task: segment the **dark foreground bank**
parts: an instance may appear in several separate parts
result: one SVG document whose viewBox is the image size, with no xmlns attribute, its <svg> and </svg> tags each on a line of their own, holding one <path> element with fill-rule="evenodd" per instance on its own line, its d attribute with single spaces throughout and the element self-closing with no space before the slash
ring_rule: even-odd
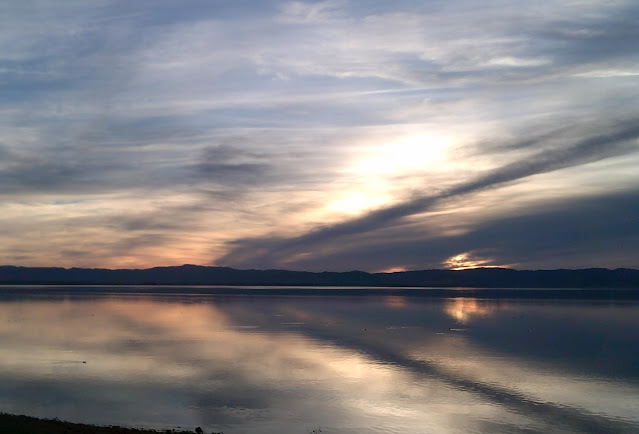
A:
<svg viewBox="0 0 639 434">
<path fill-rule="evenodd" d="M 66 422 L 55 419 L 40 419 L 32 417 L 20 415 L 12 415 L 0 413 L 0 433 L 7 434 L 94 434 L 183 434 L 192 434 L 196 433 L 195 429 L 188 431 L 163 430 L 163 431 L 129 428 L 116 426 L 106 427 L 84 424 Z"/>
</svg>

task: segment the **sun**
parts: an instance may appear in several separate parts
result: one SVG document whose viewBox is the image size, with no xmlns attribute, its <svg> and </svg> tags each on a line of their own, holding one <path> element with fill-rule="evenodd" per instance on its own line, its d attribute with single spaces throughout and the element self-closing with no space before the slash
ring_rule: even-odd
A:
<svg viewBox="0 0 639 434">
<path fill-rule="evenodd" d="M 453 143 L 453 138 L 448 136 L 417 133 L 419 134 L 408 134 L 369 149 L 366 156 L 356 163 L 354 170 L 360 173 L 382 175 L 394 175 L 409 171 L 420 171 L 444 162 L 447 156 L 447 151 Z"/>
<path fill-rule="evenodd" d="M 387 206 L 398 200 L 397 191 L 412 188 L 417 179 L 421 183 L 423 174 L 427 171 L 445 170 L 450 147 L 454 145 L 456 138 L 441 134 L 429 133 L 412 130 L 395 131 L 396 135 L 379 138 L 370 137 L 371 141 L 357 151 L 344 173 L 349 189 L 341 192 L 326 206 L 329 211 L 348 214 L 360 214 L 383 206 Z"/>
<path fill-rule="evenodd" d="M 477 268 L 496 268 L 499 266 L 489 265 L 494 262 L 492 258 L 480 257 L 469 252 L 464 252 L 450 257 L 443 262 L 443 264 L 446 268 L 454 270 L 461 270 Z"/>
</svg>

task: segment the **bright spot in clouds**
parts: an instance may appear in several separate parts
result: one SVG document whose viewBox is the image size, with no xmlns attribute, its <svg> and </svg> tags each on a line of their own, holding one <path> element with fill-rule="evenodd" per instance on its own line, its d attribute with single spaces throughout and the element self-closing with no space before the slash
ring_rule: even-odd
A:
<svg viewBox="0 0 639 434">
<path fill-rule="evenodd" d="M 432 170 L 434 165 L 446 162 L 447 151 L 454 142 L 452 138 L 444 136 L 436 136 L 425 134 L 416 134 L 397 138 L 390 142 L 378 145 L 372 143 L 360 161 L 355 164 L 352 170 L 362 175 L 375 176 L 399 176 L 411 172 Z"/>
<path fill-rule="evenodd" d="M 480 267 L 485 268 L 496 268 L 500 266 L 493 265 L 493 260 L 489 258 L 483 258 L 469 252 L 465 252 L 451 257 L 443 262 L 444 267 L 454 270 L 460 270 L 478 268 Z"/>
<path fill-rule="evenodd" d="M 394 273 L 407 271 L 408 270 L 404 267 L 400 266 L 397 266 L 393 267 L 385 269 L 378 271 L 380 273 Z"/>
</svg>

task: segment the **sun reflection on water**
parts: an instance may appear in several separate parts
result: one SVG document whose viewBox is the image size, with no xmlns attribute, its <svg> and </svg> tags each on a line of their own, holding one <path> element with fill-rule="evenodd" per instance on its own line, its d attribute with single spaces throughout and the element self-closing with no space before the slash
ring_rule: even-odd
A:
<svg viewBox="0 0 639 434">
<path fill-rule="evenodd" d="M 504 305 L 497 305 L 494 301 L 480 300 L 472 298 L 457 298 L 445 300 L 444 311 L 450 316 L 465 325 L 475 318 L 487 317 L 500 308 L 504 309 Z"/>
</svg>

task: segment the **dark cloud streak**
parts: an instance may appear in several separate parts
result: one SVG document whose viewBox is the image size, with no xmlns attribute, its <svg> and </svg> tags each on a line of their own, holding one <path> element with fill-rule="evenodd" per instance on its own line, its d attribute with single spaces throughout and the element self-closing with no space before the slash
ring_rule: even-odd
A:
<svg viewBox="0 0 639 434">
<path fill-rule="evenodd" d="M 223 184 L 239 185 L 248 184 L 255 184 L 261 181 L 265 181 L 270 174 L 271 170 L 271 165 L 265 162 L 265 156 L 258 153 L 250 152 L 234 148 L 228 145 L 218 145 L 204 150 L 201 157 L 201 161 L 198 165 L 198 172 L 204 179 Z"/>
<path fill-rule="evenodd" d="M 298 268 L 315 270 L 327 268 L 344 270 L 344 266 L 378 271 L 397 264 L 409 269 L 442 268 L 442 260 L 466 251 L 489 261 L 486 265 L 526 264 L 526 268 L 542 268 L 553 269 L 559 266 L 573 268 L 596 267 L 633 267 L 634 256 L 639 240 L 639 188 L 630 190 L 569 200 L 563 199 L 535 209 L 529 209 L 477 223 L 462 234 L 454 235 L 443 235 L 429 229 L 428 225 L 416 223 L 410 227 L 397 226 L 369 237 L 351 238 L 339 251 L 317 252 L 312 256 L 301 258 L 294 262 Z"/>
</svg>

